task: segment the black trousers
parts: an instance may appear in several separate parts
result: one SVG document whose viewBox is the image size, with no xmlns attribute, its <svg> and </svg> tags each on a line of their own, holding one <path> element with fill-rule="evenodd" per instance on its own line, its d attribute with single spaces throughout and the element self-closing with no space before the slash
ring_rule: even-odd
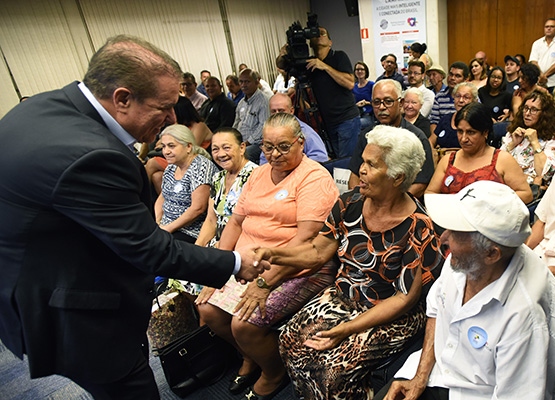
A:
<svg viewBox="0 0 555 400">
<path fill-rule="evenodd" d="M 145 400 L 159 400 L 160 398 L 157 385 L 152 371 L 148 363 L 148 347 L 144 346 L 143 349 L 137 349 L 137 361 L 130 373 L 118 381 L 102 384 L 85 380 L 73 379 L 73 381 L 87 391 L 97 400 L 134 400 L 138 399 Z M 110 359 L 105 361 L 109 363 Z"/>
</svg>

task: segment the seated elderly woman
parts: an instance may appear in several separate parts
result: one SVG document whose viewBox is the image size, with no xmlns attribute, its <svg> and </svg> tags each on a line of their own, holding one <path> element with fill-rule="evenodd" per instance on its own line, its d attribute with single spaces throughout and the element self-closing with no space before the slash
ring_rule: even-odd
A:
<svg viewBox="0 0 555 400">
<path fill-rule="evenodd" d="M 210 197 L 208 205 L 207 216 L 203 224 L 195 244 L 203 246 L 217 247 L 222 232 L 232 214 L 244 185 L 257 165 L 244 157 L 246 145 L 240 132 L 233 128 L 221 128 L 215 132 L 212 138 L 211 150 L 215 161 L 223 170 L 214 175 L 211 186 Z"/>
<path fill-rule="evenodd" d="M 230 250 L 252 244 L 270 247 L 292 247 L 308 242 L 317 235 L 330 211 L 338 197 L 338 191 L 330 174 L 318 163 L 307 158 L 303 153 L 304 140 L 300 126 L 294 115 L 283 113 L 275 113 L 267 120 L 263 128 L 263 141 L 260 147 L 270 163 L 255 169 L 243 188 L 235 209 L 222 234 L 219 245 L 220 249 Z M 231 278 L 222 291 L 205 288 L 198 299 L 200 315 L 213 331 L 234 345 L 243 354 L 244 360 L 236 378 L 231 382 L 230 391 L 235 394 L 240 393 L 254 382 L 247 395 L 248 399 L 271 398 L 288 383 L 288 377 L 279 355 L 277 333 L 271 327 L 296 312 L 316 294 L 333 282 L 335 271 L 330 265 L 318 270 L 301 270 L 289 267 L 272 266 L 271 270 L 264 272 L 256 281 L 244 287 Z"/>
<path fill-rule="evenodd" d="M 519 108 L 512 123 L 508 126 L 508 132 L 503 139 L 501 149 L 508 151 L 515 159 L 526 175 L 528 184 L 543 185 L 547 186 L 551 181 L 555 172 L 555 104 L 553 98 L 547 92 L 535 90 L 528 94 Z"/>
<path fill-rule="evenodd" d="M 424 100 L 422 92 L 417 88 L 411 87 L 404 92 L 403 111 L 404 109 L 404 119 L 423 131 L 427 138 L 430 138 L 431 134 L 431 128 L 429 120 L 420 113 Z"/>
<path fill-rule="evenodd" d="M 209 148 L 212 135 L 211 131 L 203 121 L 198 112 L 194 107 L 189 99 L 180 95 L 178 101 L 174 107 L 174 111 L 176 115 L 177 124 L 183 125 L 189 128 L 194 136 L 196 145 L 205 149 Z M 160 193 L 163 173 L 168 164 L 164 157 L 157 156 L 156 150 L 161 146 L 159 140 L 155 146 L 154 151 L 148 153 L 149 158 L 145 166 L 149 178 L 158 194 Z M 143 158 L 148 154 L 144 154 Z"/>
<path fill-rule="evenodd" d="M 466 82 L 462 82 L 454 87 L 453 92 L 455 112 L 443 115 L 437 125 L 429 140 L 432 148 L 438 148 L 439 160 L 445 154 L 455 150 L 461 148 L 458 138 L 455 120 L 456 112 L 460 110 L 466 105 L 470 103 L 474 103 L 478 101 L 478 90 L 472 83 Z"/>
<path fill-rule="evenodd" d="M 319 235 L 312 242 L 293 248 L 263 248 L 257 250 L 257 256 L 273 263 L 301 268 L 316 268 L 337 254 L 341 263 L 334 285 L 328 288 L 311 301 L 288 322 L 280 337 L 280 351 L 299 397 L 305 399 L 367 399 L 370 391 L 369 373 L 385 359 L 405 349 L 413 337 L 421 333 L 425 323 L 425 296 L 434 279 L 439 275 L 443 260 L 431 220 L 420 203 L 407 192 L 424 161 L 425 154 L 421 143 L 414 134 L 404 129 L 381 125 L 366 134 L 368 143 L 363 153 L 363 163 L 360 168 L 360 185 L 342 195 L 334 207 Z"/>
<path fill-rule="evenodd" d="M 189 129 L 182 125 L 175 124 L 168 127 L 162 131 L 160 139 L 164 156 L 169 163 L 163 174 L 162 190 L 155 204 L 155 219 L 162 229 L 174 234 L 178 239 L 191 243 L 195 242 L 205 218 L 212 178 L 217 169 L 210 160 L 210 156 L 206 151 L 195 144 L 195 138 Z"/>
<path fill-rule="evenodd" d="M 489 109 L 481 103 L 470 103 L 457 112 L 455 118 L 455 124 L 457 128 L 457 134 L 461 149 L 442 159 L 439 163 L 425 193 L 456 193 L 471 183 L 481 180 L 489 180 L 505 184 L 513 189 L 526 204 L 532 200 L 532 193 L 520 168 L 511 155 L 506 152 L 492 147 L 487 144 L 488 137 L 491 133 L 493 128 L 493 122 L 489 115 Z"/>
</svg>

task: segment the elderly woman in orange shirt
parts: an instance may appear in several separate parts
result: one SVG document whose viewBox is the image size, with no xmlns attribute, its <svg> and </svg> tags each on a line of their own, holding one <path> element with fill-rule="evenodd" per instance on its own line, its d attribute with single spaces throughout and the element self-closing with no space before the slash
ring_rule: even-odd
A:
<svg viewBox="0 0 555 400">
<path fill-rule="evenodd" d="M 331 176 L 322 166 L 303 155 L 304 139 L 298 122 L 292 114 L 278 113 L 271 116 L 264 125 L 261 148 L 269 162 L 254 171 L 244 187 L 232 216 L 222 234 L 219 249 L 233 250 L 253 243 L 267 247 L 289 247 L 307 243 L 317 235 L 338 197 L 338 191 Z M 245 287 L 231 279 L 221 292 L 206 287 L 197 300 L 201 316 L 215 333 L 229 341 L 242 353 L 244 360 L 236 378 L 231 382 L 230 391 L 235 394 L 240 393 L 254 382 L 247 395 L 248 399 L 271 398 L 287 385 L 288 377 L 278 352 L 278 335 L 271 327 L 292 315 L 322 289 L 332 284 L 336 270 L 325 266 L 317 271 L 281 266 L 275 267 L 265 272 L 254 282 Z"/>
</svg>

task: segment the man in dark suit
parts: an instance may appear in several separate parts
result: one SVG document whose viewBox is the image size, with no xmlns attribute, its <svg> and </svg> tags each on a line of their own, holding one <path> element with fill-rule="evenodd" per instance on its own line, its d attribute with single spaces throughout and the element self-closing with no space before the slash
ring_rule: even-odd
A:
<svg viewBox="0 0 555 400">
<path fill-rule="evenodd" d="M 178 98 L 181 71 L 177 63 L 165 53 L 141 39 L 120 36 L 110 39 L 92 58 L 83 83 L 73 83 L 60 90 L 40 94 L 18 105 L 0 121 L 0 138 L 11 143 L 12 149 L 0 159 L 0 221 L 0 339 L 17 357 L 27 353 L 32 378 L 55 374 L 68 376 L 98 398 L 137 399 L 158 399 L 159 395 L 146 355 L 146 332 L 152 301 L 153 276 L 160 274 L 221 288 L 233 272 L 238 279 L 251 280 L 264 270 L 261 265 L 252 266 L 253 251 L 248 249 L 232 252 L 196 247 L 173 239 L 172 235 L 158 228 L 152 216 L 148 180 L 143 166 L 131 150 L 135 142 L 151 142 L 164 125 L 175 123 L 173 108 Z"/>
</svg>

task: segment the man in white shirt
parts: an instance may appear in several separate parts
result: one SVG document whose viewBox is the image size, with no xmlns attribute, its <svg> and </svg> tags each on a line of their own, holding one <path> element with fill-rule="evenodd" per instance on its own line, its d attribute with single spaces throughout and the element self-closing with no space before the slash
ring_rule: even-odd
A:
<svg viewBox="0 0 555 400">
<path fill-rule="evenodd" d="M 424 101 L 420 113 L 426 118 L 430 115 L 431 111 L 435 98 L 435 96 L 433 92 L 425 87 L 424 82 L 425 73 L 426 71 L 424 63 L 420 61 L 412 61 L 408 63 L 408 80 L 410 87 L 414 87 L 419 89 L 422 93 Z"/>
<path fill-rule="evenodd" d="M 415 399 L 552 399 L 553 388 L 555 279 L 539 258 L 523 243 L 530 233 L 528 209 L 508 186 L 490 181 L 478 181 L 466 187 L 456 194 L 425 194 L 426 206 L 433 221 L 447 230 L 441 236 L 442 243 L 448 245 L 451 252 L 446 261 L 440 277 L 433 285 L 427 297 L 427 311 L 428 319 L 422 352 L 411 355 L 396 376 L 413 379 L 394 381 L 384 399 L 389 400 L 406 398 Z M 374 399 L 383 399 L 386 387 Z"/>
<path fill-rule="evenodd" d="M 553 39 L 555 36 L 555 19 L 550 18 L 545 22 L 544 29 L 545 36 L 537 40 L 533 43 L 530 56 L 529 61 L 539 67 L 541 71 L 539 82 L 541 84 L 546 84 L 550 92 L 553 93 L 553 89 L 555 86 L 555 46 Z"/>
</svg>

